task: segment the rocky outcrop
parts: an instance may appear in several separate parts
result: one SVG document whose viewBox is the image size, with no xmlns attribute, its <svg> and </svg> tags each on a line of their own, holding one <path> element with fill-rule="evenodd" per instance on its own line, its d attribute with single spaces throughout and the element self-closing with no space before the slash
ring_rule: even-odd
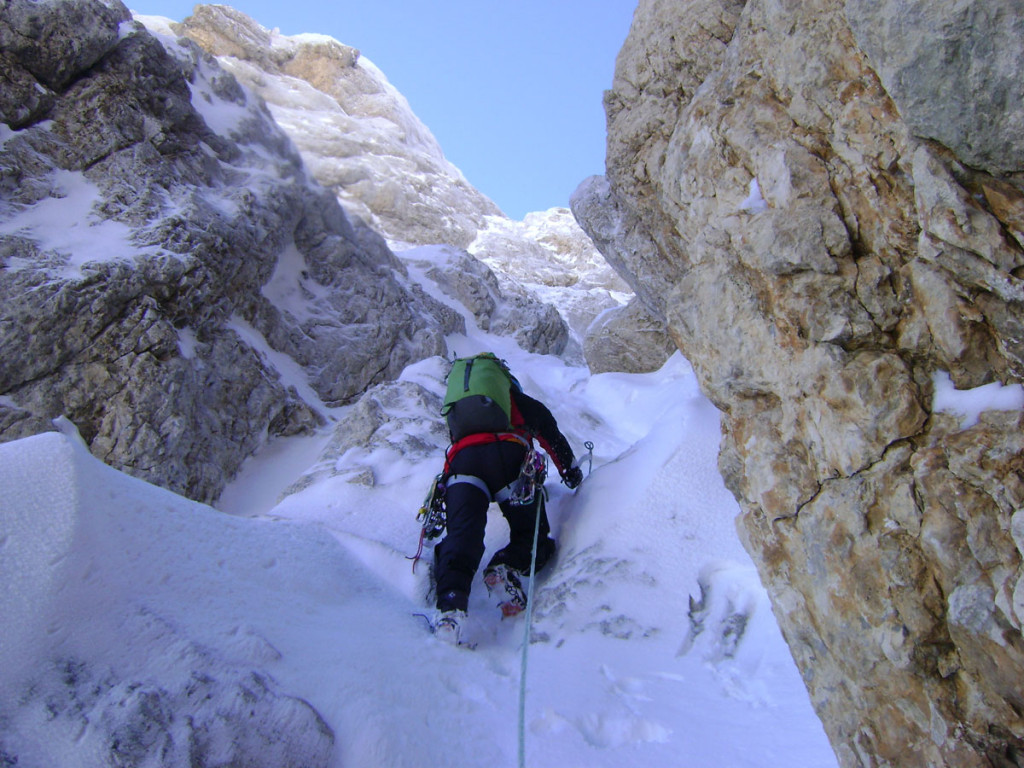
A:
<svg viewBox="0 0 1024 768">
<path fill-rule="evenodd" d="M 614 293 L 629 291 L 565 208 L 528 214 L 523 222 L 506 219 L 494 204 L 471 185 L 447 159 L 427 127 L 415 116 L 406 100 L 359 50 L 322 35 L 283 36 L 228 6 L 199 6 L 181 24 L 154 17 L 140 17 L 152 30 L 193 40 L 267 103 L 268 109 L 297 147 L 307 168 L 318 182 L 335 193 L 343 207 L 356 218 L 367 221 L 400 249 L 439 244 L 467 251 L 500 275 L 503 288 L 520 308 L 534 306 L 526 314 L 547 316 L 545 323 L 552 320 L 552 307 L 542 308 L 533 294 L 557 308 L 580 340 L 591 320 L 604 310 L 622 302 Z M 559 331 L 515 324 L 529 319 L 511 316 L 508 322 L 493 325 L 492 331 L 514 336 L 531 351 L 560 354 L 579 363 L 581 341 L 573 338 L 568 351 Z M 449 275 L 445 282 L 459 282 L 488 271 L 481 263 L 460 274 Z M 491 284 L 479 289 L 494 294 Z"/>
<path fill-rule="evenodd" d="M 683 4 L 641 0 L 606 102 L 609 129 L 606 190 L 593 182 L 578 195 L 590 210 L 579 219 L 644 300 L 663 315 L 673 338 L 697 371 L 703 390 L 723 412 L 722 474 L 743 508 L 739 530 L 772 596 L 775 612 L 843 766 L 982 766 L 1024 765 L 1024 705 L 1017 682 L 1024 677 L 1021 413 L 992 410 L 970 427 L 933 408 L 935 373 L 947 370 L 959 388 L 1024 380 L 1021 316 L 1024 309 L 1024 177 L 1020 69 L 1024 24 L 1017 4 L 903 0 L 692 0 Z"/>
<path fill-rule="evenodd" d="M 338 422 L 330 440 L 318 459 L 300 478 L 282 493 L 282 497 L 298 493 L 326 478 L 339 478 L 345 482 L 368 487 L 379 487 L 395 480 L 380 476 L 381 457 L 393 457 L 396 467 L 414 457 L 430 463 L 443 454 L 450 443 L 450 436 L 443 420 L 438 416 L 444 400 L 445 380 L 451 363 L 439 357 L 422 363 L 415 380 L 403 380 L 381 384 L 368 391 Z"/>
<path fill-rule="evenodd" d="M 584 357 L 592 373 L 612 371 L 647 372 L 659 369 L 676 348 L 665 327 L 665 303 L 663 297 L 637 278 L 637 271 L 629 267 L 632 261 L 656 266 L 659 262 L 657 246 L 645 229 L 640 217 L 619 201 L 603 176 L 595 176 L 583 181 L 570 198 L 571 209 L 609 265 L 615 268 L 628 280 L 636 297 L 625 306 L 612 306 L 591 321 L 583 335 Z"/>
<path fill-rule="evenodd" d="M 0 17 L 0 191 L 0 342 L 5 353 L 0 373 L 0 438 L 10 440 L 45 429 L 49 420 L 63 414 L 76 423 L 96 456 L 121 469 L 196 499 L 212 501 L 243 460 L 269 436 L 306 432 L 320 422 L 323 404 L 343 404 L 375 383 L 394 377 L 411 361 L 444 352 L 444 334 L 456 329 L 432 299 L 408 289 L 403 267 L 376 233 L 347 218 L 332 194 L 307 179 L 299 156 L 260 102 L 194 44 L 151 36 L 118 1 L 78 0 L 51 5 L 12 0 Z"/>
<path fill-rule="evenodd" d="M 613 308 L 598 316 L 589 326 L 584 342 L 584 354 L 590 373 L 597 373 L 618 371 L 637 373 L 651 372 L 659 369 L 677 349 L 666 332 L 664 323 L 652 316 L 640 299 L 635 298 L 624 307 Z"/>
<path fill-rule="evenodd" d="M 915 136 L 935 140 L 950 149 L 965 163 L 992 174 L 1019 173 L 1024 164 L 1024 82 L 1020 76 L 1024 68 L 1024 47 L 1020 43 L 1024 28 L 1020 5 L 1012 0 L 996 0 L 984 3 L 949 3 L 936 7 L 920 0 L 848 0 L 845 13 L 858 44 L 869 59 L 884 87 L 899 109 L 902 118 Z"/>
<path fill-rule="evenodd" d="M 640 271 L 635 265 L 641 263 L 645 265 L 645 271 L 658 269 L 660 261 L 657 245 L 645 228 L 644 223 L 635 212 L 618 199 L 604 176 L 593 176 L 581 183 L 570 198 L 572 213 L 606 261 L 628 284 L 630 289 L 640 298 L 655 317 L 663 320 L 665 313 L 664 293 L 638 278 Z"/>
<path fill-rule="evenodd" d="M 571 287 L 578 291 L 599 288 L 611 292 L 627 293 L 630 289 L 595 247 L 589 237 L 579 226 L 567 208 L 554 208 L 547 211 L 528 213 L 522 222 L 492 217 L 467 250 L 498 271 L 524 284 L 551 287 Z"/>
<path fill-rule="evenodd" d="M 481 330 L 514 338 L 523 349 L 540 354 L 560 355 L 564 351 L 569 338 L 568 326 L 553 305 L 541 302 L 517 282 L 506 277 L 500 277 L 485 264 L 465 251 L 451 247 L 434 247 L 423 253 L 417 248 L 403 252 L 402 258 L 421 284 L 434 284 L 440 292 L 470 312 L 471 319 Z"/>
<path fill-rule="evenodd" d="M 529 291 L 558 308 L 571 330 L 570 342 L 562 357 L 574 365 L 588 362 L 583 350 L 587 344 L 608 364 L 616 365 L 613 361 L 627 362 L 614 349 L 602 349 L 609 336 L 592 332 L 592 325 L 598 317 L 613 309 L 621 309 L 630 298 L 630 288 L 612 268 L 566 208 L 555 208 L 548 211 L 529 213 L 522 222 L 494 217 L 488 219 L 487 228 L 480 232 L 468 250 L 500 275 L 526 286 Z"/>
<path fill-rule="evenodd" d="M 445 157 L 435 138 L 381 71 L 355 49 L 323 35 L 286 36 L 264 28 L 244 14 L 224 5 L 199 5 L 183 23 L 169 25 L 173 33 L 187 37 L 218 58 L 222 66 L 266 101 L 270 112 L 295 143 L 311 173 L 324 186 L 335 193 L 346 209 L 392 240 L 419 245 L 441 243 L 466 248 L 485 224 L 485 217 L 502 215 L 496 205 L 473 187 Z"/>
</svg>

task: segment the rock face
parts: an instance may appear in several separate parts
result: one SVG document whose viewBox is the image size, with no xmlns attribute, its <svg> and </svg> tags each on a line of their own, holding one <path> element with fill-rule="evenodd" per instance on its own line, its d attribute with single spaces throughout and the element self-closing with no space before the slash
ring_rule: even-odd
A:
<svg viewBox="0 0 1024 768">
<path fill-rule="evenodd" d="M 665 331 L 664 323 L 652 316 L 643 303 L 635 298 L 628 305 L 610 309 L 596 318 L 589 327 L 584 343 L 584 354 L 589 370 L 594 373 L 621 371 L 640 373 L 651 372 L 659 369 L 677 348 Z"/>
<path fill-rule="evenodd" d="M 404 268 L 376 233 L 346 217 L 333 195 L 307 179 L 299 156 L 258 100 L 193 44 L 150 35 L 119 2 L 76 0 L 55 4 L 12 0 L 0 16 L 0 341 L 0 439 L 10 440 L 48 428 L 49 420 L 63 414 L 76 423 L 95 454 L 118 468 L 198 500 L 213 500 L 237 468 L 267 437 L 307 431 L 319 422 L 321 405 L 347 402 L 373 384 L 394 377 L 411 361 L 444 352 L 444 334 L 457 328 L 433 300 L 407 289 Z"/>
<path fill-rule="evenodd" d="M 628 265 L 634 260 L 653 265 L 658 263 L 657 247 L 638 216 L 618 200 L 604 177 L 596 176 L 584 181 L 573 194 L 570 202 L 573 214 L 585 227 L 592 241 L 604 256 L 607 263 L 616 269 L 629 281 L 636 297 L 625 306 L 612 307 L 594 319 L 585 332 L 584 356 L 591 371 L 595 373 L 610 371 L 648 372 L 659 369 L 676 348 L 665 327 L 665 301 L 636 277 L 637 273 Z"/>
<path fill-rule="evenodd" d="M 450 437 L 444 422 L 438 415 L 444 402 L 445 381 L 450 365 L 446 359 L 438 357 L 420 364 L 420 371 L 416 381 L 403 380 L 381 384 L 368 391 L 339 421 L 328 444 L 317 461 L 291 486 L 282 493 L 282 497 L 297 493 L 325 478 L 339 477 L 346 482 L 369 487 L 386 484 L 387 480 L 376 475 L 374 468 L 382 455 L 394 457 L 396 465 L 413 457 L 429 460 L 443 454 L 450 443 Z"/>
<path fill-rule="evenodd" d="M 486 228 L 480 232 L 469 248 L 470 252 L 509 281 L 517 282 L 542 299 L 557 307 L 571 330 L 570 344 L 562 356 L 572 364 L 585 363 L 583 351 L 592 324 L 599 315 L 611 309 L 619 308 L 629 299 L 629 288 L 602 256 L 566 208 L 556 208 L 546 211 L 530 213 L 521 222 L 489 216 Z"/>
<path fill-rule="evenodd" d="M 467 250 L 501 273 L 529 286 L 572 287 L 577 291 L 598 288 L 611 292 L 626 293 L 630 289 L 599 252 L 566 208 L 554 208 L 547 211 L 528 213 L 522 222 L 503 218 L 492 217 Z"/>
<path fill-rule="evenodd" d="M 1019 412 L 990 411 L 971 427 L 933 408 L 936 372 L 947 371 L 959 389 L 1024 380 L 1024 168 L 1020 76 L 1024 37 L 1019 3 L 904 0 L 694 0 L 682 3 L 641 0 L 606 100 L 608 126 L 607 188 L 590 181 L 573 202 L 580 220 L 645 302 L 666 320 L 670 334 L 698 372 L 702 388 L 724 414 L 720 470 L 743 508 L 739 530 L 772 596 L 775 611 L 843 766 L 1024 766 L 1024 636 L 1024 504 L 1022 418 Z"/>
<path fill-rule="evenodd" d="M 334 192 L 342 205 L 354 218 L 367 221 L 399 249 L 440 244 L 470 252 L 501 276 L 504 292 L 515 295 L 514 302 L 544 322 L 554 320 L 551 307 L 543 308 L 541 300 L 557 306 L 577 337 L 583 338 L 590 321 L 605 309 L 622 303 L 614 293 L 628 291 L 566 209 L 532 213 L 521 222 L 507 219 L 490 200 L 474 188 L 445 157 L 435 138 L 381 71 L 355 49 L 324 35 L 284 36 L 260 26 L 257 21 L 227 6 L 197 6 L 193 15 L 179 23 L 153 17 L 140 17 L 150 28 L 192 39 L 267 103 L 268 109 L 297 147 L 308 170 L 320 184 Z M 573 339 L 565 353 L 564 329 L 505 324 L 494 326 L 496 332 L 514 336 L 530 350 L 577 359 L 582 342 Z M 480 263 L 450 281 L 489 271 Z"/>
<path fill-rule="evenodd" d="M 1020 44 L 1024 23 L 1019 3 L 1003 0 L 983 3 L 951 2 L 938 7 L 921 0 L 850 0 L 845 11 L 859 46 L 869 58 L 887 92 L 896 103 L 905 122 L 916 136 L 935 140 L 952 149 L 963 162 L 993 174 L 1018 173 L 1024 164 L 1024 83 L 1020 75 L 1024 68 L 1024 48 Z"/>
<path fill-rule="evenodd" d="M 474 321 L 482 330 L 515 338 L 522 348 L 536 353 L 558 355 L 564 351 L 569 337 L 568 327 L 554 306 L 539 301 L 516 281 L 500 277 L 485 264 L 465 251 L 444 246 L 430 250 L 429 258 L 418 259 L 418 248 L 404 252 L 402 257 L 422 284 L 432 283 L 456 305 L 460 304 L 470 312 Z"/>
<path fill-rule="evenodd" d="M 665 301 L 663 295 L 638 279 L 638 270 L 632 265 L 643 263 L 653 270 L 660 264 L 658 248 L 638 215 L 616 197 L 604 176 L 596 176 L 583 181 L 572 196 L 570 202 L 572 212 L 606 260 L 628 283 L 630 288 L 644 303 L 655 317 L 663 320 L 665 315 Z"/>
<path fill-rule="evenodd" d="M 221 61 L 222 66 L 266 101 L 273 116 L 293 140 L 314 177 L 337 195 L 345 207 L 391 239 L 418 245 L 440 243 L 466 248 L 483 226 L 487 215 L 501 215 L 497 206 L 468 183 L 459 170 L 449 163 L 429 129 L 415 116 L 405 98 L 390 84 L 384 74 L 355 49 L 323 35 L 284 36 L 261 27 L 255 20 L 226 6 L 200 5 L 183 23 L 170 25 L 174 32 L 193 40 Z"/>
</svg>

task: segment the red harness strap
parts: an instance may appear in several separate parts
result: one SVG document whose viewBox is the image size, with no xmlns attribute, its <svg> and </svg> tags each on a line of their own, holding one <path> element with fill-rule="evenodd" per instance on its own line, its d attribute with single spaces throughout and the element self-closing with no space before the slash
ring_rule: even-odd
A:
<svg viewBox="0 0 1024 768">
<path fill-rule="evenodd" d="M 447 450 L 444 471 L 445 476 L 450 474 L 450 465 L 457 453 L 465 447 L 487 444 L 502 441 L 518 442 L 528 450 L 532 447 L 531 441 L 524 435 L 514 432 L 501 432 L 499 433 L 478 433 L 469 435 L 451 445 Z"/>
</svg>

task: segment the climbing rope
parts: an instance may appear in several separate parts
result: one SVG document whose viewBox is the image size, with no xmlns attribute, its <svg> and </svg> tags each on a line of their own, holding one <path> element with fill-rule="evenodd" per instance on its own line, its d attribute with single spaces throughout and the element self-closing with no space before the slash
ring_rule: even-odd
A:
<svg viewBox="0 0 1024 768">
<path fill-rule="evenodd" d="M 536 513 L 528 587 L 527 602 L 521 657 L 518 721 L 518 768 L 525 768 L 525 708 L 528 653 L 531 635 L 534 600 L 536 565 L 536 557 L 539 540 L 539 526 L 541 515 L 548 495 L 542 485 L 538 489 L 540 497 Z M 589 462 L 587 476 L 592 472 L 594 443 L 588 440 L 584 445 L 588 452 L 586 457 Z"/>
<path fill-rule="evenodd" d="M 536 557 L 539 538 L 539 525 L 542 512 L 546 499 L 546 490 L 541 487 L 538 491 L 540 497 L 535 518 L 535 522 L 530 570 L 526 612 L 521 657 L 518 720 L 518 768 L 525 768 L 525 707 L 528 652 L 530 642 L 534 596 L 536 565 Z"/>
</svg>

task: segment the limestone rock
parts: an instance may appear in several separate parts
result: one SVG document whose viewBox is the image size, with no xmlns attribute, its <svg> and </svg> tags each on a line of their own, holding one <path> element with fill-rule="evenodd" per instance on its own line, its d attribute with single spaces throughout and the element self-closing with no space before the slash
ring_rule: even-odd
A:
<svg viewBox="0 0 1024 768">
<path fill-rule="evenodd" d="M 3 23 L 0 27 L 0 48 L 11 62 L 19 62 L 22 68 L 46 89 L 62 89 L 80 72 L 94 65 L 115 46 L 118 36 L 118 25 L 126 20 L 123 4 L 115 3 L 70 4 L 66 6 L 47 3 L 12 3 L 5 5 Z"/>
<path fill-rule="evenodd" d="M 1020 75 L 1024 68 L 1024 19 L 1019 4 L 1011 0 L 996 0 L 984 3 L 960 2 L 931 3 L 924 0 L 852 0 L 846 4 L 846 14 L 859 46 L 866 54 L 911 131 L 917 136 L 936 140 L 953 150 L 961 160 L 994 174 L 1018 172 L 1024 165 L 1024 82 Z"/>
<path fill-rule="evenodd" d="M 617 199 L 604 176 L 594 176 L 583 181 L 574 192 L 570 201 L 572 213 L 609 265 L 615 268 L 634 291 L 638 301 L 632 301 L 626 306 L 621 305 L 597 317 L 584 333 L 584 357 L 593 373 L 614 370 L 644 372 L 658 369 L 676 347 L 667 335 L 664 296 L 668 289 L 670 277 L 661 270 L 657 247 L 640 218 Z M 649 270 L 642 281 L 633 263 L 643 263 Z"/>
<path fill-rule="evenodd" d="M 658 370 L 677 349 L 665 330 L 664 323 L 652 317 L 643 304 L 637 298 L 625 306 L 611 309 L 600 315 L 589 327 L 585 338 L 584 349 L 585 358 L 591 373 L 618 371 L 636 373 L 645 373 Z"/>
<path fill-rule="evenodd" d="M 554 306 L 539 301 L 528 291 L 511 279 L 498 277 L 488 266 L 465 251 L 451 247 L 430 250 L 429 258 L 417 258 L 417 249 L 404 252 L 402 257 L 422 280 L 435 283 L 443 293 L 466 308 L 482 330 L 515 338 L 524 349 L 541 354 L 559 355 L 564 351 L 569 337 L 568 327 Z"/>
<path fill-rule="evenodd" d="M 520 222 L 495 217 L 488 220 L 486 229 L 482 230 L 468 249 L 472 254 L 500 272 L 525 284 L 582 289 L 601 288 L 611 292 L 625 293 L 630 289 L 595 247 L 589 236 L 580 228 L 567 208 L 554 208 L 547 211 L 530 213 Z"/>
<path fill-rule="evenodd" d="M 385 75 L 357 50 L 323 35 L 284 36 L 261 27 L 255 20 L 225 5 L 199 5 L 183 23 L 170 25 L 173 32 L 193 40 L 218 59 L 223 67 L 265 100 L 272 115 L 293 140 L 313 176 L 336 195 L 349 212 L 361 218 L 392 241 L 419 244 L 444 243 L 466 248 L 483 226 L 485 217 L 502 215 L 496 205 L 468 183 L 460 171 L 447 161 L 435 138 L 412 111 L 406 99 L 388 81 Z"/>
<path fill-rule="evenodd" d="M 530 213 L 521 222 L 489 216 L 486 228 L 480 232 L 468 250 L 497 273 L 517 282 L 539 298 L 557 308 L 570 329 L 570 340 L 562 356 L 572 364 L 583 364 L 582 348 L 587 331 L 594 319 L 607 310 L 622 306 L 630 297 L 630 288 L 616 273 L 566 208 L 555 208 L 547 211 Z"/>
<path fill-rule="evenodd" d="M 344 482 L 371 487 L 385 484 L 385 479 L 376 476 L 373 467 L 380 466 L 381 456 L 395 455 L 397 465 L 410 457 L 435 458 L 443 455 L 450 442 L 448 430 L 440 413 L 444 397 L 445 381 L 449 365 L 444 358 L 438 357 L 421 363 L 417 382 L 405 380 L 378 385 L 367 392 L 339 421 L 335 427 L 330 441 L 315 464 L 281 495 L 286 496 L 297 493 L 325 478 L 340 477 Z"/>
<path fill-rule="evenodd" d="M 661 264 L 657 247 L 640 218 L 619 200 L 603 176 L 594 176 L 582 182 L 572 195 L 570 202 L 573 215 L 609 264 L 620 274 L 655 317 L 664 318 L 664 297 L 668 289 L 668 275 L 657 281 L 651 273 L 644 273 L 644 280 L 640 279 L 636 264 L 642 263 L 653 272 Z"/>
<path fill-rule="evenodd" d="M 189 38 L 213 55 L 223 67 L 265 100 L 271 113 L 293 141 L 314 178 L 334 194 L 356 222 L 364 219 L 399 249 L 438 244 L 465 249 L 521 288 L 505 288 L 532 305 L 535 297 L 556 307 L 570 326 L 571 338 L 561 354 L 571 362 L 582 363 L 581 345 L 585 328 L 603 310 L 624 302 L 618 294 L 629 291 L 564 208 L 530 214 L 521 222 L 505 218 L 494 204 L 468 183 L 459 170 L 446 160 L 435 138 L 381 71 L 357 50 L 324 35 L 283 36 L 228 6 L 197 6 L 194 13 L 180 24 L 152 17 L 139 17 L 152 29 Z"/>
<path fill-rule="evenodd" d="M 1019 764 L 1024 750 L 1023 700 L 1013 682 L 1024 676 L 1020 620 L 1022 561 L 1018 467 L 1024 459 L 1019 413 L 993 412 L 969 429 L 932 409 L 933 374 L 947 370 L 959 388 L 1024 380 L 1024 271 L 1021 229 L 1024 200 L 1020 100 L 1021 14 L 1014 3 L 806 0 L 692 0 L 683 4 L 641 0 L 606 102 L 609 130 L 606 180 L 588 180 L 573 197 L 576 218 L 669 330 L 722 414 L 721 473 L 743 508 L 739 531 L 772 597 L 776 614 L 843 766 L 979 766 Z"/>
<path fill-rule="evenodd" d="M 268 437 L 306 432 L 321 422 L 322 403 L 344 403 L 377 382 L 395 377 L 409 361 L 444 352 L 444 337 L 455 320 L 430 299 L 405 288 L 404 268 L 377 234 L 349 221 L 332 194 L 308 180 L 298 154 L 258 100 L 193 44 L 148 34 L 119 2 L 72 0 L 57 5 L 11 0 L 1 17 L 3 83 L 15 83 L 13 100 L 4 85 L 0 106 L 13 104 L 26 86 L 46 97 L 5 114 L 0 130 L 0 328 L 5 363 L 0 368 L 0 439 L 22 438 L 62 414 L 77 424 L 94 454 L 119 468 L 196 499 L 212 501 L 241 463 Z"/>
</svg>

